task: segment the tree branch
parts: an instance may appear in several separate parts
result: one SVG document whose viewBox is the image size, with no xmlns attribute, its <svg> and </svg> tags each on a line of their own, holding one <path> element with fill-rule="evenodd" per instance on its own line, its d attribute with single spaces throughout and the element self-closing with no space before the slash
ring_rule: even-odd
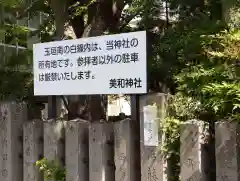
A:
<svg viewBox="0 0 240 181">
<path fill-rule="evenodd" d="M 67 8 L 68 10 L 67 1 L 68 0 L 62 0 L 60 4 L 59 1 L 60 0 L 49 0 L 51 5 L 51 7 L 53 11 L 56 24 L 56 30 L 57 36 L 60 40 L 60 37 L 63 37 L 65 32 L 65 25 L 68 15 Z"/>
<path fill-rule="evenodd" d="M 142 10 L 142 8 L 139 8 L 135 13 L 128 16 L 129 17 L 124 18 L 123 22 L 121 23 L 119 27 L 119 31 L 120 31 L 125 27 L 138 15 L 139 15 Z"/>
<path fill-rule="evenodd" d="M 68 112 L 69 112 L 69 108 L 66 98 L 64 96 L 60 96 L 64 104 L 64 105 Z"/>
</svg>

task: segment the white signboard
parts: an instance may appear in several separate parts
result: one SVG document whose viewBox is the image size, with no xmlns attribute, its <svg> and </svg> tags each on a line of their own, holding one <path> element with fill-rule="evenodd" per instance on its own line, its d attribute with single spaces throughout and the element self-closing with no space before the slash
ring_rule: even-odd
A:
<svg viewBox="0 0 240 181">
<path fill-rule="evenodd" d="M 139 31 L 141 32 L 136 32 L 111 35 L 71 40 L 58 41 L 45 43 L 34 44 L 33 48 L 34 58 L 34 95 L 65 95 L 110 94 L 131 94 L 146 93 L 147 88 L 146 55 L 146 31 Z"/>
<path fill-rule="evenodd" d="M 149 146 L 158 146 L 158 125 L 159 123 L 157 117 L 157 106 L 146 106 L 143 108 L 144 120 L 144 145 Z"/>
</svg>

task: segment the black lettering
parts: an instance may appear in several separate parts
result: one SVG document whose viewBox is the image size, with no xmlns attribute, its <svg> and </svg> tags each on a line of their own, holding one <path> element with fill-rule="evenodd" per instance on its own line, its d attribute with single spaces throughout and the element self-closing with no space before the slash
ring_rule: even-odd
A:
<svg viewBox="0 0 240 181">
<path fill-rule="evenodd" d="M 56 73 L 51 73 L 51 81 L 57 81 L 58 80 L 57 77 L 58 79 L 58 74 Z"/>
<path fill-rule="evenodd" d="M 116 49 L 120 49 L 122 46 L 122 41 L 120 40 L 115 40 L 114 43 L 114 48 Z"/>
<path fill-rule="evenodd" d="M 63 62 L 65 61 L 61 60 L 58 60 L 58 67 L 63 67 Z"/>
<path fill-rule="evenodd" d="M 65 67 L 68 67 L 69 65 L 69 59 L 65 59 L 64 61 L 65 63 Z"/>
<path fill-rule="evenodd" d="M 90 52 L 91 50 L 91 45 L 88 43 L 87 42 L 84 46 L 84 52 L 87 52 L 85 51 Z"/>
<path fill-rule="evenodd" d="M 61 76 L 58 72 L 58 79 L 59 81 L 63 79 L 63 73 L 61 73 Z"/>
<path fill-rule="evenodd" d="M 87 65 L 91 65 L 91 57 L 89 56 L 87 57 L 85 57 L 85 67 Z"/>
<path fill-rule="evenodd" d="M 45 67 L 44 61 L 38 61 L 38 68 L 40 69 L 44 69 Z"/>
<path fill-rule="evenodd" d="M 76 80 L 77 78 L 76 74 L 74 77 L 73 72 L 71 72 L 71 78 L 72 80 Z"/>
<path fill-rule="evenodd" d="M 90 78 L 91 71 L 90 72 L 89 70 L 84 72 L 85 74 L 85 78 L 88 79 Z"/>
<path fill-rule="evenodd" d="M 64 72 L 64 80 L 70 80 L 70 73 L 68 72 Z"/>
<path fill-rule="evenodd" d="M 123 40 L 122 39 L 122 44 L 123 48 L 130 48 L 130 42 L 128 38 Z"/>
<path fill-rule="evenodd" d="M 114 42 L 112 41 L 107 41 L 106 44 L 107 47 L 105 48 L 108 50 L 113 50 L 114 48 Z"/>
<path fill-rule="evenodd" d="M 122 56 L 119 54 L 118 54 L 114 56 L 114 62 L 116 63 L 120 63 L 122 59 Z"/>
<path fill-rule="evenodd" d="M 57 68 L 57 61 L 56 60 L 52 60 L 51 63 L 51 68 Z"/>
<path fill-rule="evenodd" d="M 71 54 L 72 54 L 77 52 L 77 48 L 76 45 L 71 45 L 70 50 Z"/>
<path fill-rule="evenodd" d="M 51 54 L 50 48 L 43 48 L 45 49 L 45 53 L 44 56 L 50 56 Z"/>
<path fill-rule="evenodd" d="M 45 81 L 45 76 L 42 72 L 40 75 L 39 73 L 39 80 L 40 82 Z"/>
<path fill-rule="evenodd" d="M 70 47 L 68 46 L 64 46 L 64 54 L 68 54 L 70 51 Z"/>
<path fill-rule="evenodd" d="M 137 47 L 138 45 L 138 39 L 137 38 L 133 38 L 130 42 L 131 47 Z"/>
<path fill-rule="evenodd" d="M 123 79 L 117 79 L 117 87 L 120 88 L 125 88 L 125 80 Z"/>
<path fill-rule="evenodd" d="M 133 79 L 132 78 L 129 78 L 125 79 L 125 82 L 126 88 L 132 88 L 134 83 Z"/>
<path fill-rule="evenodd" d="M 133 88 L 131 87 L 137 88 L 141 88 L 142 86 L 142 80 L 139 78 L 124 78 L 126 79 L 120 78 L 112 78 L 114 79 L 110 79 L 109 83 L 109 87 L 112 88 Z"/>
<path fill-rule="evenodd" d="M 84 52 L 83 49 L 83 45 L 82 44 L 78 44 L 77 47 L 77 52 L 79 53 Z"/>
<path fill-rule="evenodd" d="M 45 73 L 45 81 L 51 81 L 51 74 L 49 73 Z"/>
<path fill-rule="evenodd" d="M 46 62 L 45 60 L 45 68 L 50 69 L 51 67 L 51 62 L 47 60 Z"/>
<path fill-rule="evenodd" d="M 105 56 L 99 56 L 99 64 L 105 64 L 106 58 Z"/>
<path fill-rule="evenodd" d="M 113 64 L 118 63 L 116 64 L 125 63 L 135 62 L 139 61 L 139 54 L 137 53 L 125 53 L 121 54 L 118 54 L 114 55 L 110 54 L 99 56 L 95 56 L 79 57 L 77 60 L 77 64 L 79 67 L 82 66 L 92 65 L 96 66 L 98 65 Z"/>
<path fill-rule="evenodd" d="M 85 64 L 86 65 L 85 61 L 83 57 L 79 57 L 77 61 L 77 63 L 79 67 L 84 65 Z"/>
<path fill-rule="evenodd" d="M 129 53 L 126 53 L 122 54 L 122 62 L 125 63 L 129 63 L 130 61 L 130 57 Z"/>
<path fill-rule="evenodd" d="M 57 49 L 57 54 L 59 55 L 63 55 L 64 51 L 64 48 L 62 46 L 58 46 Z"/>
<path fill-rule="evenodd" d="M 92 64 L 94 65 L 98 65 L 98 56 L 93 56 L 92 59 Z"/>
<path fill-rule="evenodd" d="M 76 77 L 80 80 L 84 79 L 84 74 L 81 70 L 79 73 L 78 71 L 78 77 Z"/>
<path fill-rule="evenodd" d="M 141 88 L 142 87 L 142 83 L 141 85 L 142 81 L 140 78 L 134 78 L 134 84 L 135 88 Z"/>
<path fill-rule="evenodd" d="M 107 55 L 106 59 L 104 63 L 107 64 L 108 64 L 113 61 L 113 56 L 111 55 Z"/>
<path fill-rule="evenodd" d="M 96 43 L 92 43 L 91 51 L 97 51 L 98 49 L 98 44 Z"/>
<path fill-rule="evenodd" d="M 117 88 L 117 80 L 115 79 L 110 79 L 109 84 L 109 88 Z"/>
<path fill-rule="evenodd" d="M 57 55 L 57 48 L 56 47 L 52 47 L 51 50 L 51 55 Z"/>
<path fill-rule="evenodd" d="M 131 61 L 135 63 L 135 62 L 139 60 L 139 58 L 138 53 L 131 53 Z"/>
</svg>

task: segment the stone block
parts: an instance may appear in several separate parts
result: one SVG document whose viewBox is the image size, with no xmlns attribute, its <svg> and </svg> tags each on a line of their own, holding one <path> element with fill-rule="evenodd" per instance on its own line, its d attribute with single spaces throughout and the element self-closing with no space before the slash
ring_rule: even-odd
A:
<svg viewBox="0 0 240 181">
<path fill-rule="evenodd" d="M 115 172 L 115 181 L 136 181 L 136 177 L 135 175 L 137 167 L 136 168 L 135 162 L 135 158 L 134 137 L 134 130 L 132 121 L 130 119 L 126 119 L 118 122 L 115 122 L 114 129 L 114 133 L 115 153 L 115 159 L 114 157 L 116 169 Z"/>
<path fill-rule="evenodd" d="M 23 180 L 23 145 L 22 147 L 23 141 L 23 129 L 22 131 L 23 122 L 27 121 L 27 108 L 26 104 L 22 103 L 8 102 L 1 102 L 0 107 L 0 140 L 1 144 L 0 155 L 0 181 L 19 181 Z"/>
<path fill-rule="evenodd" d="M 89 180 L 94 181 L 114 181 L 114 156 L 113 135 L 113 124 L 111 123 L 91 123 L 89 127 L 89 174 L 90 172 Z"/>
<path fill-rule="evenodd" d="M 65 159 L 64 161 L 65 155 L 65 131 L 66 121 L 62 121 L 48 120 L 49 121 L 44 121 L 44 157 L 50 161 L 55 160 L 56 160 L 63 164 L 64 166 Z"/>
<path fill-rule="evenodd" d="M 28 122 L 24 124 L 23 129 L 24 134 L 23 139 L 23 147 L 24 153 L 23 155 L 24 159 L 23 178 L 24 181 L 41 181 L 43 180 L 43 176 L 38 167 L 36 167 L 35 162 L 43 158 L 43 121 L 41 120 L 33 120 L 32 122 Z"/>
<path fill-rule="evenodd" d="M 89 123 L 84 121 L 79 120 L 76 120 L 72 121 L 68 121 L 66 125 L 66 142 L 65 146 L 66 150 L 66 167 L 67 171 L 66 176 L 66 181 L 88 181 L 89 179 L 89 162 L 88 164 L 89 156 L 89 150 L 88 129 Z"/>
<path fill-rule="evenodd" d="M 216 173 L 217 181 L 240 181 L 240 176 L 239 172 L 240 164 L 239 160 L 240 156 L 240 128 L 239 123 L 234 122 L 222 121 L 224 122 L 219 122 L 215 123 L 215 139 L 216 161 Z"/>
<path fill-rule="evenodd" d="M 168 178 L 164 171 L 166 169 L 166 165 L 161 152 L 161 146 L 163 141 L 163 137 L 161 132 L 159 129 L 160 121 L 165 118 L 166 111 L 166 107 L 167 95 L 160 93 L 154 93 L 146 95 L 140 97 L 140 126 L 141 148 L 141 181 L 164 181 Z M 147 141 L 147 136 L 149 140 L 149 135 L 151 136 L 152 141 Z M 146 126 L 151 123 L 153 125 Z"/>
<path fill-rule="evenodd" d="M 180 161 L 181 171 L 180 173 L 181 181 L 206 181 L 208 180 L 208 176 L 207 171 L 209 169 L 208 166 L 210 165 L 209 161 L 210 161 L 207 156 L 208 155 L 207 151 L 209 146 L 207 142 L 208 138 L 208 131 L 209 127 L 208 124 L 198 120 L 192 120 L 182 124 L 180 127 Z"/>
</svg>

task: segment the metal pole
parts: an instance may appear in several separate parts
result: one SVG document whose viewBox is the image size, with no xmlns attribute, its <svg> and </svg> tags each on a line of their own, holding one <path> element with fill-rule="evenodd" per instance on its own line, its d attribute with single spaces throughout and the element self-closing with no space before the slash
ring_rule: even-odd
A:
<svg viewBox="0 0 240 181">
<path fill-rule="evenodd" d="M 135 177 L 136 181 L 140 181 L 141 179 L 141 159 L 140 134 L 140 110 L 139 99 L 139 95 L 131 95 L 131 118 L 132 124 L 134 131 L 134 143 L 135 151 L 134 149 L 135 155 L 134 161 L 135 163 L 135 168 L 136 172 L 135 173 Z"/>
<path fill-rule="evenodd" d="M 48 119 L 56 119 L 57 115 L 57 96 L 48 96 Z"/>
</svg>

